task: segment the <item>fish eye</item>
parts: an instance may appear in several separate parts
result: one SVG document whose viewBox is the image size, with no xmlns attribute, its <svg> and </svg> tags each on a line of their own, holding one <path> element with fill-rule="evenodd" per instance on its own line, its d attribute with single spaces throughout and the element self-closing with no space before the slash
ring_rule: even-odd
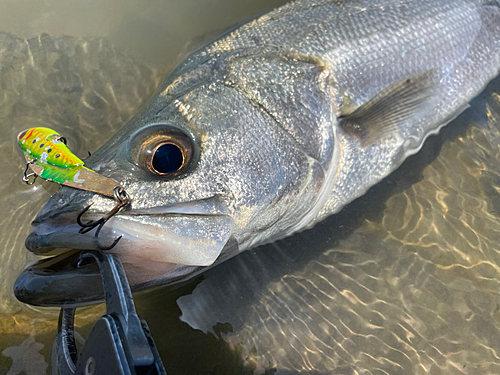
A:
<svg viewBox="0 0 500 375">
<path fill-rule="evenodd" d="M 145 170 L 157 176 L 174 177 L 178 176 L 186 172 L 192 164 L 195 152 L 195 145 L 191 137 L 176 127 L 166 126 L 156 126 L 140 136 L 136 140 L 135 155 L 135 163 Z"/>
<path fill-rule="evenodd" d="M 152 157 L 151 164 L 153 170 L 159 174 L 165 174 L 174 173 L 178 171 L 182 166 L 184 161 L 184 156 L 179 146 L 175 144 L 171 143 L 161 143 L 155 150 Z"/>
</svg>

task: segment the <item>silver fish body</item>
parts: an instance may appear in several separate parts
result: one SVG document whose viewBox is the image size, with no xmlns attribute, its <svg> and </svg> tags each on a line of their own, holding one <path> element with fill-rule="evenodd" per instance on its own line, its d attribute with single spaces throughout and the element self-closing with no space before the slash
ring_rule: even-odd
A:
<svg viewBox="0 0 500 375">
<path fill-rule="evenodd" d="M 427 137 L 455 118 L 500 70 L 500 4 L 495 1 L 469 0 L 379 0 L 354 2 L 334 1 L 295 1 L 235 29 L 190 56 L 172 73 L 140 112 L 85 164 L 122 184 L 131 198 L 131 205 L 108 222 L 101 233 L 100 240 L 112 242 L 118 235 L 124 236 L 112 251 L 121 255 L 134 285 L 182 280 L 245 250 L 311 227 L 326 217 L 337 212 L 397 168 L 408 156 L 418 152 Z M 98 218 L 114 206 L 112 199 L 68 188 L 63 188 L 55 194 L 33 222 L 33 232 L 26 242 L 31 251 L 41 253 L 58 247 L 89 248 L 88 235 L 77 234 L 76 214 L 91 203 L 90 218 Z M 170 131 L 179 132 L 192 139 L 195 157 L 186 172 L 172 178 L 154 175 L 138 162 L 137 151 L 149 136 Z M 17 285 L 17 292 L 22 295 L 24 285 Z"/>
</svg>

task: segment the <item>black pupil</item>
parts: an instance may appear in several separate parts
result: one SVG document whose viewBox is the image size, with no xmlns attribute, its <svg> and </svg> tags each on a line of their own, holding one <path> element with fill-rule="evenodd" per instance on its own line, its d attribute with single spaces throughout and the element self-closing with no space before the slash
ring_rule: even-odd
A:
<svg viewBox="0 0 500 375">
<path fill-rule="evenodd" d="M 165 144 L 157 148 L 153 156 L 152 161 L 152 165 L 155 170 L 160 173 L 166 174 L 176 172 L 182 166 L 183 160 L 183 156 L 181 151 L 179 147 L 173 144 Z"/>
</svg>

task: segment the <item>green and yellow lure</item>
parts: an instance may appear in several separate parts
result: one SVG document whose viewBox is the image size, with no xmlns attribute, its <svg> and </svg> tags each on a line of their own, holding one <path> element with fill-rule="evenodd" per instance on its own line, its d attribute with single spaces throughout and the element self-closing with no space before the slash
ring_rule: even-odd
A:
<svg viewBox="0 0 500 375">
<path fill-rule="evenodd" d="M 46 180 L 83 190 L 91 191 L 108 196 L 114 197 L 113 191 L 116 187 L 120 187 L 119 183 L 96 172 L 84 166 L 84 162 L 68 149 L 65 139 L 52 129 L 41 127 L 34 127 L 21 132 L 17 137 L 19 145 L 23 151 L 27 164 L 34 174 Z"/>
</svg>

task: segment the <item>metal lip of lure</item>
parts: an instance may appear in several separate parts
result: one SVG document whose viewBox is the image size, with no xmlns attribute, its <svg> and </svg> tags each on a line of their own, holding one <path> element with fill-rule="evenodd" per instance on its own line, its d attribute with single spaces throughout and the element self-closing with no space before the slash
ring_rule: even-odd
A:
<svg viewBox="0 0 500 375">
<path fill-rule="evenodd" d="M 96 246 L 101 250 L 108 250 L 115 246 L 121 237 L 117 239 L 109 246 L 103 246 L 98 241 L 98 235 L 104 224 L 122 208 L 128 204 L 130 200 L 123 187 L 116 181 L 85 167 L 83 161 L 70 151 L 66 144 L 66 139 L 52 129 L 43 127 L 34 127 L 20 132 L 17 137 L 18 143 L 24 154 L 26 162 L 26 167 L 22 180 L 28 184 L 33 184 L 38 176 L 45 180 L 54 182 L 77 189 L 89 191 L 114 198 L 117 202 L 116 206 L 99 220 L 85 223 L 81 220 L 82 216 L 91 206 L 85 208 L 76 219 L 81 228 L 79 232 L 83 234 L 97 227 L 95 234 Z M 31 173 L 27 172 L 31 168 Z M 33 180 L 29 179 L 34 176 Z"/>
</svg>

